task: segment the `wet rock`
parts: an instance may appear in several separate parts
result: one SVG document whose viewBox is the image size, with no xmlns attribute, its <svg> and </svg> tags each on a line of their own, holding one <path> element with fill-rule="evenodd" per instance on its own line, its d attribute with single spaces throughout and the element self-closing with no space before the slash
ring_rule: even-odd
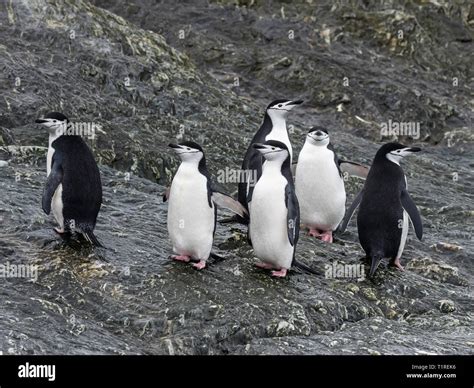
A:
<svg viewBox="0 0 474 388">
<path fill-rule="evenodd" d="M 79 0 L 39 0 L 12 3 L 6 12 L 0 12 L 0 68 L 3 74 L 0 125 L 0 158 L 9 163 L 0 173 L 0 253 L 4 263 L 37 265 L 38 279 L 11 278 L 0 281 L 0 348 L 6 354 L 434 354 L 471 354 L 472 311 L 472 208 L 472 144 L 466 124 L 471 115 L 469 78 L 470 62 L 466 54 L 469 10 L 463 5 L 449 6 L 390 1 L 361 8 L 357 3 L 312 5 L 305 1 L 282 3 L 277 12 L 266 2 L 254 1 L 239 9 L 228 2 L 216 4 L 200 2 L 184 7 L 173 1 L 134 0 L 133 5 L 99 0 L 93 2 L 110 9 L 113 13 Z M 345 158 L 369 164 L 381 141 L 380 124 L 388 120 L 423 121 L 420 139 L 395 136 L 396 140 L 423 143 L 424 155 L 403 161 L 411 196 L 419 206 L 425 229 L 422 243 L 410 232 L 401 263 L 407 268 L 403 273 L 382 263 L 374 279 L 325 278 L 325 266 L 336 261 L 357 264 L 362 255 L 354 217 L 345 234 L 336 233 L 334 245 L 301 234 L 296 256 L 321 274 L 312 276 L 293 270 L 287 279 L 272 279 L 267 272 L 255 269 L 253 253 L 246 241 L 246 228 L 239 225 L 217 225 L 214 250 L 226 259 L 211 262 L 202 273 L 184 264 L 167 260 L 171 250 L 166 227 L 167 206 L 160 198 L 178 163 L 165 147 L 170 141 L 195 140 L 204 145 L 213 176 L 227 167 L 236 168 L 263 115 L 263 109 L 273 97 L 304 98 L 307 103 L 289 118 L 295 155 L 302 146 L 307 129 L 318 123 L 330 129 L 337 151 Z M 76 241 L 64 245 L 53 232 L 54 220 L 42 213 L 40 201 L 45 179 L 47 135 L 33 124 L 38 115 L 52 109 L 65 111 L 73 120 L 98 122 L 103 130 L 87 140 L 99 162 L 104 189 L 104 202 L 95 232 L 108 249 L 95 250 Z M 363 184 L 358 179 L 347 180 L 348 202 Z M 431 249 L 441 241 L 455 241 L 463 250 Z M 450 300 L 456 308 L 448 314 L 441 310 L 440 300 Z M 235 182 L 221 182 L 229 192 L 236 192 Z M 451 147 L 443 133 L 455 131 Z M 453 86 L 453 74 L 459 77 L 459 86 Z"/>
<path fill-rule="evenodd" d="M 287 319 L 274 319 L 266 329 L 269 336 L 283 337 L 290 336 L 309 335 L 311 330 L 310 325 L 307 318 L 304 310 L 302 306 L 290 301 L 286 302 L 292 307 L 291 314 Z"/>
<path fill-rule="evenodd" d="M 429 247 L 439 252 L 457 252 L 462 250 L 464 249 L 460 246 L 455 244 L 453 244 L 441 242 Z"/>
<path fill-rule="evenodd" d="M 466 279 L 461 275 L 459 273 L 459 269 L 444 263 L 437 262 L 429 257 L 424 257 L 420 258 L 416 258 L 412 260 L 408 263 L 406 268 L 413 271 L 418 273 L 428 278 L 440 281 L 457 285 L 461 285 L 466 286 L 468 283 Z"/>
<path fill-rule="evenodd" d="M 312 4 L 305 1 L 277 2 L 255 1 L 240 2 L 221 0 L 210 2 L 200 1 L 201 8 L 183 7 L 171 1 L 157 3 L 151 0 L 136 0 L 137 8 L 130 10 L 111 0 L 94 0 L 95 4 L 113 11 L 144 28 L 163 33 L 170 43 L 186 52 L 199 68 L 206 71 L 225 72 L 230 70 L 241 78 L 238 92 L 268 101 L 268 89 L 279 95 L 303 95 L 311 106 L 320 108 L 320 120 L 328 118 L 339 110 L 336 96 L 348 95 L 351 104 L 345 104 L 340 120 L 344 128 L 355 130 L 362 136 L 379 140 L 380 132 L 375 126 L 363 128 L 352 117 L 363 114 L 368 122 L 381 123 L 391 118 L 397 121 L 422 121 L 420 139 L 404 135 L 403 141 L 414 142 L 421 139 L 435 144 L 444 140 L 446 132 L 455 131 L 468 134 L 472 115 L 469 105 L 469 82 L 470 60 L 464 54 L 472 42 L 472 31 L 469 22 L 473 7 L 467 4 L 454 4 L 447 7 L 437 3 L 428 2 L 421 5 L 412 1 L 401 3 L 396 0 L 382 3 L 371 2 L 362 8 L 358 2 Z M 181 39 L 177 31 L 183 20 L 192 20 L 200 16 L 206 19 L 204 23 L 191 23 L 193 33 Z M 231 46 L 232 51 L 214 55 L 208 54 Z M 167 15 L 160 19 L 154 15 Z"/>
<path fill-rule="evenodd" d="M 446 313 L 450 313 L 455 311 L 456 309 L 454 302 L 451 300 L 440 300 L 439 303 L 439 308 L 441 312 Z"/>
</svg>

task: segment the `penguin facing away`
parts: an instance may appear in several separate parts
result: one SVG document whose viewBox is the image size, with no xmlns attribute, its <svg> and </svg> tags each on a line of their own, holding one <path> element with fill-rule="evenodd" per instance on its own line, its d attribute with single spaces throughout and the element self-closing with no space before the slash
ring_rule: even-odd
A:
<svg viewBox="0 0 474 388">
<path fill-rule="evenodd" d="M 328 131 L 321 127 L 315 126 L 309 130 L 303 147 L 298 157 L 298 162 L 296 166 L 295 181 L 296 192 L 300 205 L 301 223 L 309 228 L 309 235 L 319 238 L 323 241 L 332 243 L 333 239 L 332 235 L 344 217 L 345 209 L 346 195 L 343 176 L 343 172 L 365 178 L 368 172 L 367 168 L 356 163 L 339 159 L 330 141 Z"/>
<path fill-rule="evenodd" d="M 295 107 L 303 103 L 302 99 L 294 101 L 284 99 L 280 99 L 274 101 L 267 106 L 262 125 L 252 139 L 246 152 L 242 165 L 242 170 L 248 174 L 247 178 L 244 182 L 240 182 L 238 186 L 238 200 L 246 209 L 250 209 L 248 204 L 251 200 L 254 187 L 256 182 L 249 178 L 254 177 L 258 180 L 262 172 L 262 167 L 264 159 L 261 153 L 252 146 L 256 143 L 263 143 L 269 140 L 274 140 L 279 141 L 285 144 L 289 153 L 291 161 L 292 155 L 292 148 L 290 142 L 286 125 L 286 119 L 290 111 Z M 241 220 L 243 222 L 247 224 L 248 220 Z"/>
<path fill-rule="evenodd" d="M 382 258 L 390 258 L 391 264 L 403 271 L 400 261 L 405 245 L 408 232 L 408 219 L 410 219 L 417 237 L 421 240 L 423 234 L 422 221 L 417 208 L 407 191 L 407 184 L 405 175 L 400 165 L 400 161 L 404 157 L 420 151 L 419 147 L 407 147 L 398 143 L 387 143 L 380 148 L 376 154 L 363 188 L 356 197 L 347 213 L 341 226 L 341 231 L 345 230 L 355 209 L 359 206 L 357 221 L 358 234 L 360 243 L 371 263 L 369 277 L 373 276 Z"/>
<path fill-rule="evenodd" d="M 102 201 L 102 187 L 99 169 L 90 149 L 80 136 L 67 134 L 65 130 L 69 124 L 68 118 L 61 113 L 51 112 L 41 118 L 37 119 L 36 123 L 46 127 L 49 133 L 49 144 L 47 158 L 47 179 L 42 199 L 42 207 L 45 213 L 50 215 L 51 209 L 59 227 L 54 229 L 60 236 L 67 237 L 73 232 L 78 232 L 88 241 L 94 245 L 101 246 L 93 232 Z"/>
<path fill-rule="evenodd" d="M 256 184 L 253 193 L 253 198 L 250 204 L 250 211 L 251 215 L 248 232 L 249 241 L 253 248 L 255 255 L 262 261 L 256 265 L 264 269 L 272 269 L 272 276 L 279 277 L 284 277 L 292 265 L 301 268 L 310 273 L 316 273 L 310 268 L 295 260 L 295 251 L 299 236 L 300 218 L 298 200 L 296 196 L 291 169 L 291 162 L 288 148 L 284 143 L 270 139 L 263 144 L 257 142 L 252 146 L 261 153 L 266 161 L 263 165 L 262 175 Z"/>
<path fill-rule="evenodd" d="M 186 141 L 179 144 L 168 144 L 181 159 L 181 163 L 172 181 L 170 188 L 164 196 L 164 201 L 169 201 L 167 223 L 168 230 L 174 254 L 170 256 L 173 260 L 185 262 L 198 261 L 192 265 L 199 270 L 205 268 L 209 256 L 219 257 L 211 252 L 216 227 L 217 215 L 217 205 L 230 210 L 242 217 L 247 217 L 247 211 L 242 205 L 228 196 L 216 190 L 213 185 L 207 167 L 204 152 L 201 146 L 194 142 Z"/>
</svg>

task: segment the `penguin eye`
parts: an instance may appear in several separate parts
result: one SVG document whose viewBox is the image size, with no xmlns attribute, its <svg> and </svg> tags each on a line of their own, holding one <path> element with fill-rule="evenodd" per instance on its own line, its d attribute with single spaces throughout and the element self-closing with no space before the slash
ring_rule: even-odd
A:
<svg viewBox="0 0 474 388">
<path fill-rule="evenodd" d="M 187 150 L 191 151 L 190 150 L 192 149 L 188 147 L 187 146 Z"/>
<path fill-rule="evenodd" d="M 275 150 L 275 147 L 272 147 L 272 150 Z"/>
<path fill-rule="evenodd" d="M 282 106 L 282 104 L 278 104 L 278 107 L 281 108 Z"/>
</svg>

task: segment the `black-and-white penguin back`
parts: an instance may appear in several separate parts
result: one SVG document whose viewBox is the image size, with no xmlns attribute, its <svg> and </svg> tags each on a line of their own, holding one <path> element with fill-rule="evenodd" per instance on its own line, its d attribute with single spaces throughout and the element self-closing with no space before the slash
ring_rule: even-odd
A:
<svg viewBox="0 0 474 388">
<path fill-rule="evenodd" d="M 53 141 L 52 146 L 55 150 L 52 163 L 59 162 L 63 173 L 61 185 L 62 191 L 63 215 L 66 226 L 71 226 L 79 231 L 93 230 L 95 226 L 98 213 L 100 209 L 102 201 L 102 187 L 99 169 L 90 149 L 80 136 L 69 136 L 63 135 Z"/>
</svg>

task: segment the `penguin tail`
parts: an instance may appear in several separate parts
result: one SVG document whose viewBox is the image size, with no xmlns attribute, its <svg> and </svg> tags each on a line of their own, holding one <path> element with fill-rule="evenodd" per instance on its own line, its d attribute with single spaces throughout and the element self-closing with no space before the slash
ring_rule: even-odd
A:
<svg viewBox="0 0 474 388">
<path fill-rule="evenodd" d="M 296 260 L 297 259 L 293 259 L 293 261 L 292 265 L 297 268 L 305 272 L 310 274 L 319 275 L 320 273 L 312 268 L 301 262 Z"/>
<path fill-rule="evenodd" d="M 373 276 L 377 269 L 382 259 L 382 256 L 378 255 L 374 255 L 372 256 L 371 257 L 371 264 L 369 273 L 369 277 L 373 277 Z"/>
<path fill-rule="evenodd" d="M 95 246 L 100 247 L 104 247 L 99 241 L 95 235 L 94 234 L 92 230 L 87 230 L 89 231 L 85 231 L 82 233 L 85 239 L 90 243 Z"/>
</svg>

